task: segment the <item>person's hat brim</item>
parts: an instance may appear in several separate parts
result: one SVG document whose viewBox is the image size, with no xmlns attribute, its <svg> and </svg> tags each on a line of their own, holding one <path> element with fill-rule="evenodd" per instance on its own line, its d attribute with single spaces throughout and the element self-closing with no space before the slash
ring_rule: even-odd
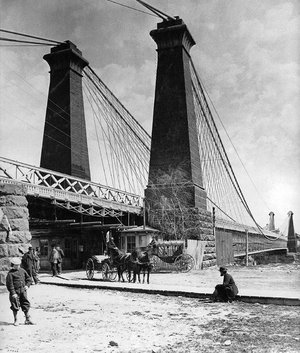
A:
<svg viewBox="0 0 300 353">
<path fill-rule="evenodd" d="M 21 263 L 21 259 L 18 257 L 14 257 L 16 258 L 12 258 L 10 261 L 12 265 L 20 265 Z"/>
</svg>

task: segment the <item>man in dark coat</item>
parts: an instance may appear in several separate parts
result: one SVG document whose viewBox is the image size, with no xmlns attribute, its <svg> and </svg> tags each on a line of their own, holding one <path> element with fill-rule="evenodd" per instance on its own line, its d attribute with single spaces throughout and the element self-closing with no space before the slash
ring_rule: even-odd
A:
<svg viewBox="0 0 300 353">
<path fill-rule="evenodd" d="M 22 262 L 21 266 L 29 275 L 29 276 L 33 278 L 35 284 L 37 284 L 40 282 L 37 275 L 36 270 L 36 265 L 37 259 L 34 253 L 32 245 L 29 244 L 28 252 L 24 254 L 22 258 Z"/>
<path fill-rule="evenodd" d="M 63 251 L 58 244 L 56 247 L 56 249 L 58 253 L 57 270 L 58 273 L 56 274 L 60 275 L 62 272 L 62 264 L 64 256 L 64 252 Z"/>
<path fill-rule="evenodd" d="M 224 267 L 220 267 L 219 272 L 220 270 L 220 276 L 223 276 L 223 284 L 220 284 L 216 285 L 215 290 L 213 294 L 213 301 L 230 302 L 232 302 L 237 294 L 238 294 L 238 289 L 234 281 L 233 277 L 229 274 L 227 273 L 227 269 Z"/>
<path fill-rule="evenodd" d="M 53 276 L 57 276 L 58 272 L 58 266 L 59 254 L 54 244 L 52 244 L 52 249 L 49 255 L 48 259 L 51 265 L 52 275 Z"/>
<path fill-rule="evenodd" d="M 21 308 L 25 315 L 25 324 L 29 325 L 33 325 L 29 315 L 30 303 L 27 297 L 27 290 L 32 282 L 31 278 L 26 271 L 22 268 L 20 268 L 21 260 L 20 258 L 12 258 L 11 261 L 11 269 L 8 273 L 6 279 L 6 286 L 9 292 L 9 298 L 11 305 L 10 309 L 13 311 L 14 319 L 14 326 L 18 326 L 17 314 L 20 309 Z"/>
</svg>

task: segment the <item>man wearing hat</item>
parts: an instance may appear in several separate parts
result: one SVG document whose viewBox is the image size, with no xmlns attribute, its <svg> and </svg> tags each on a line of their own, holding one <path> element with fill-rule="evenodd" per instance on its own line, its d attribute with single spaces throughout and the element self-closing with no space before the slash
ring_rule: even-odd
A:
<svg viewBox="0 0 300 353">
<path fill-rule="evenodd" d="M 33 325 L 29 315 L 30 303 L 27 297 L 27 290 L 32 282 L 30 277 L 26 271 L 22 267 L 20 269 L 21 259 L 17 257 L 11 259 L 11 269 L 8 273 L 6 279 L 6 286 L 9 292 L 9 298 L 11 305 L 11 310 L 13 311 L 14 319 L 14 326 L 18 326 L 17 314 L 20 309 L 21 308 L 25 315 L 25 324 L 29 325 Z"/>
<path fill-rule="evenodd" d="M 36 265 L 37 259 L 34 253 L 33 248 L 31 244 L 29 244 L 28 248 L 28 252 L 23 255 L 22 260 L 22 266 L 29 275 L 29 276 L 33 278 L 35 284 L 37 284 L 40 282 L 37 275 L 36 270 Z"/>
<path fill-rule="evenodd" d="M 238 289 L 234 281 L 233 277 L 229 274 L 228 275 L 227 270 L 224 266 L 219 268 L 220 274 L 220 276 L 223 276 L 223 284 L 220 284 L 216 285 L 215 290 L 212 296 L 214 301 L 229 302 L 227 301 L 232 302 L 237 294 L 238 294 Z"/>
</svg>

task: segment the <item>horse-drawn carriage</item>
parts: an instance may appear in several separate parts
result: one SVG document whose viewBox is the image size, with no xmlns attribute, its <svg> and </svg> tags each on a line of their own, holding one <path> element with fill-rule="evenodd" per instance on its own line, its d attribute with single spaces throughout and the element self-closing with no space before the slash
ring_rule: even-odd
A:
<svg viewBox="0 0 300 353">
<path fill-rule="evenodd" d="M 86 267 L 86 275 L 89 280 L 93 279 L 95 272 L 101 272 L 102 274 L 102 278 L 105 280 L 115 281 L 117 277 L 118 271 L 117 272 L 117 267 L 112 261 L 111 257 L 106 255 L 95 255 L 93 256 L 87 260 Z"/>
<path fill-rule="evenodd" d="M 158 242 L 152 241 L 149 245 L 152 249 L 152 260 L 154 268 L 154 271 L 162 269 L 174 270 L 178 272 L 189 272 L 194 268 L 195 264 L 195 260 L 191 255 L 186 253 L 185 242 L 184 240 L 180 240 L 176 241 L 166 241 Z"/>
<path fill-rule="evenodd" d="M 125 272 L 128 282 L 136 282 L 136 277 L 140 283 L 140 274 L 143 273 L 143 282 L 145 281 L 145 277 L 147 273 L 147 283 L 149 283 L 149 276 L 153 266 L 150 260 L 147 252 L 139 252 L 135 250 L 131 253 L 125 253 L 118 249 L 113 240 L 113 238 L 111 238 L 107 245 L 107 249 L 108 255 L 95 255 L 88 259 L 86 265 L 86 274 L 88 279 L 93 279 L 95 272 L 102 272 L 102 278 L 105 280 L 114 281 L 118 278 L 119 281 L 124 281 L 123 273 Z"/>
<path fill-rule="evenodd" d="M 117 278 L 124 281 L 123 274 L 125 271 L 127 280 L 135 282 L 137 276 L 140 283 L 140 273 L 143 272 L 143 282 L 145 279 L 145 275 L 147 275 L 147 283 L 149 283 L 149 276 L 152 269 L 156 270 L 159 269 L 159 262 L 172 266 L 178 272 L 188 272 L 194 268 L 195 262 L 193 257 L 186 253 L 185 245 L 185 241 L 169 241 L 157 242 L 156 240 L 152 240 L 145 250 L 139 253 L 135 250 L 130 254 L 125 254 L 118 249 L 114 243 L 109 247 L 109 255 L 95 255 L 88 259 L 86 265 L 86 275 L 89 280 L 93 279 L 95 272 L 101 272 L 103 280 L 115 281 Z"/>
</svg>

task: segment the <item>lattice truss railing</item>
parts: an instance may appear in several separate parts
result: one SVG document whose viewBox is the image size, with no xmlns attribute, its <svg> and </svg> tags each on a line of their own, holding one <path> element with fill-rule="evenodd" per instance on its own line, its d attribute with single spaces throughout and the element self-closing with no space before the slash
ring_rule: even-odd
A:
<svg viewBox="0 0 300 353">
<path fill-rule="evenodd" d="M 198 75 L 192 62 L 191 63 L 191 71 L 194 101 L 197 122 L 200 157 L 205 187 L 208 198 L 208 208 L 211 210 L 214 206 L 216 214 L 216 218 L 249 226 L 257 226 L 237 180 L 226 152 L 220 136 L 200 80 Z"/>
<path fill-rule="evenodd" d="M 111 216 L 122 215 L 122 212 L 127 212 L 139 214 L 141 212 L 142 202 L 141 196 L 119 190 L 99 184 L 76 178 L 60 173 L 32 166 L 0 157 L 0 183 L 15 184 L 22 184 L 25 188 L 27 194 L 38 197 L 49 198 L 58 206 L 66 208 L 72 211 L 95 216 Z"/>
<path fill-rule="evenodd" d="M 100 180 L 104 184 L 139 195 L 144 195 L 144 190 L 147 184 L 150 154 L 151 137 L 137 121 L 120 102 L 90 67 L 87 67 L 84 71 L 83 84 L 85 101 L 89 103 L 85 108 L 86 116 L 91 113 L 93 117 L 94 131 L 96 138 L 99 158 L 96 178 Z"/>
</svg>

